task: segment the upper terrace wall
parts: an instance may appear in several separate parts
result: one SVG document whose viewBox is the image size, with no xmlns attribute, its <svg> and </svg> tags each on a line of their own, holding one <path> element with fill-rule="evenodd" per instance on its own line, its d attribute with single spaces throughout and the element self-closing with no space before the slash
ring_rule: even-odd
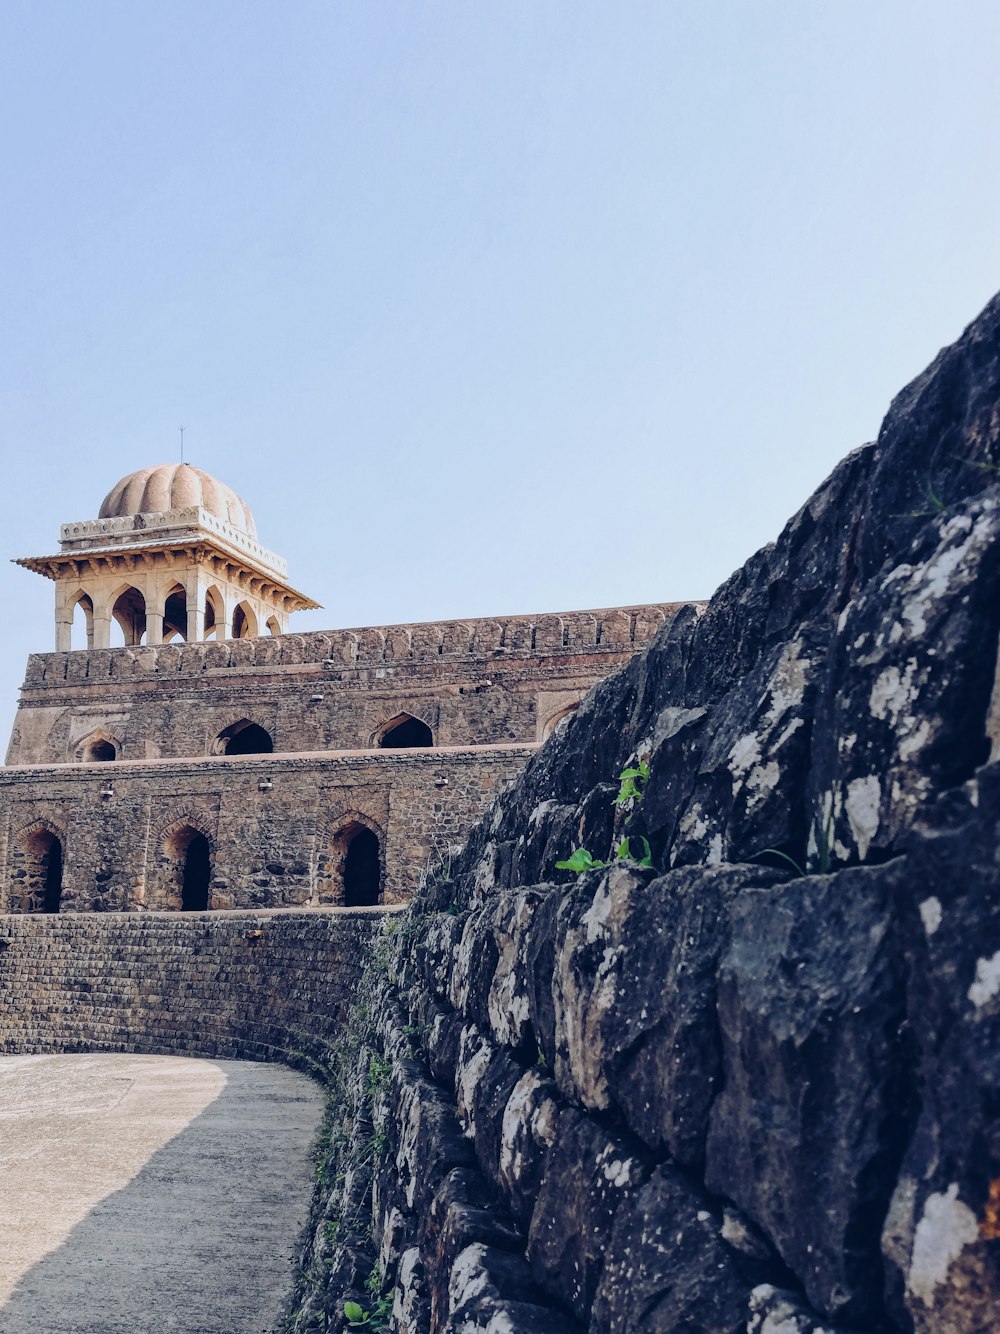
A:
<svg viewBox="0 0 1000 1334">
<path fill-rule="evenodd" d="M 384 902 L 401 902 L 413 892 L 429 857 L 445 855 L 504 785 L 519 773 L 532 747 L 512 746 L 460 751 L 423 750 L 289 756 L 220 757 L 199 760 L 0 769 L 0 912 L 28 910 L 38 889 L 43 840 L 58 839 L 62 858 L 61 913 L 179 907 L 181 852 L 174 835 L 192 830 L 207 838 L 210 854 L 209 906 L 220 909 L 274 907 L 343 902 L 344 835 L 362 825 L 378 839 Z"/>
<path fill-rule="evenodd" d="M 245 716 L 269 731 L 278 752 L 365 749 L 380 726 L 405 710 L 429 725 L 436 745 L 472 745 L 541 739 L 548 722 L 647 643 L 679 604 L 567 613 L 563 615 L 391 626 L 227 641 L 32 655 L 7 756 L 10 765 L 64 763 L 78 759 L 81 743 L 98 731 L 112 736 L 123 759 L 208 755 L 219 732 Z"/>
</svg>

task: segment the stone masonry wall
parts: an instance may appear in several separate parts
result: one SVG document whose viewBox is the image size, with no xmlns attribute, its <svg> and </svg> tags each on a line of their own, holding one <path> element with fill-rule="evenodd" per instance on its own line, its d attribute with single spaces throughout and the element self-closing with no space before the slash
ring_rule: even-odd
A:
<svg viewBox="0 0 1000 1334">
<path fill-rule="evenodd" d="M 82 1051 L 124 1051 L 283 1061 L 307 1070 L 324 1071 L 329 1063 L 329 1049 L 346 1022 L 357 991 L 367 944 L 382 920 L 379 910 L 334 910 L 213 914 L 108 914 L 99 918 L 79 916 L 0 916 L 0 1051 L 7 1053 Z"/>
<path fill-rule="evenodd" d="M 181 863 L 170 855 L 170 835 L 180 827 L 195 828 L 209 839 L 212 873 L 210 906 L 220 909 L 293 906 L 343 902 L 336 835 L 353 822 L 363 823 L 378 836 L 383 862 L 383 902 L 401 902 L 413 892 L 430 857 L 447 855 L 500 789 L 519 773 L 533 747 L 506 746 L 465 750 L 375 751 L 337 755 L 217 757 L 210 760 L 78 765 L 0 770 L 0 903 L 7 912 L 30 907 L 24 896 L 38 880 L 32 873 L 37 832 L 44 830 L 59 837 L 64 851 L 62 912 L 82 912 L 179 907 Z"/>
<path fill-rule="evenodd" d="M 850 454 L 783 530 L 720 589 L 706 608 L 675 615 L 644 653 L 594 691 L 471 833 L 464 853 L 441 870 L 406 914 L 366 1033 L 377 1077 L 344 1104 L 355 1129 L 331 1142 L 332 1172 L 314 1236 L 314 1287 L 301 1298 L 295 1330 L 344 1329 L 344 1300 L 391 1307 L 395 1334 L 830 1334 L 834 1331 L 988 1334 L 1000 1305 L 1000 765 L 995 759 L 1000 580 L 1000 298 L 894 402 L 876 442 Z M 337 1237 L 324 1253 L 324 1218 Z"/>
<path fill-rule="evenodd" d="M 130 760 L 208 756 L 221 731 L 247 718 L 269 731 L 277 752 L 368 749 L 378 728 L 405 711 L 429 725 L 437 746 L 540 740 L 552 720 L 636 652 L 680 604 L 669 604 L 526 618 L 407 625 L 228 641 L 31 655 L 7 756 L 10 766 L 78 761 L 82 744 L 95 733 L 112 738 L 122 758 Z"/>
</svg>

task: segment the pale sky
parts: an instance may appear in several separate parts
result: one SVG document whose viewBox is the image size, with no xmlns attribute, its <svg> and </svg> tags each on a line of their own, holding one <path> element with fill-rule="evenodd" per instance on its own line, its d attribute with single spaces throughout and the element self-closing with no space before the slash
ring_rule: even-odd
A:
<svg viewBox="0 0 1000 1334">
<path fill-rule="evenodd" d="M 178 457 L 178 426 L 186 427 L 187 459 L 227 481 L 254 509 L 262 542 L 288 558 L 290 580 L 326 608 L 292 619 L 298 630 L 703 597 L 779 528 L 844 453 L 873 436 L 893 395 L 972 319 L 1000 284 L 1000 5 L 916 0 L 751 0 L 632 3 L 628 0 L 156 0 L 5 0 L 0 9 L 0 430 L 6 556 L 56 551 L 59 523 L 95 517 L 103 496 L 124 473 Z M 0 727 L 7 733 L 27 653 L 52 648 L 52 584 L 4 562 L 5 650 L 0 667 Z"/>
</svg>

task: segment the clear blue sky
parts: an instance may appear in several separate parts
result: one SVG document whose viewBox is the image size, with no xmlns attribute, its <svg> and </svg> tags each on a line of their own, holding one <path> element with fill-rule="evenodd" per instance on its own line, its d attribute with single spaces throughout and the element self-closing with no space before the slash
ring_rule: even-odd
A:
<svg viewBox="0 0 1000 1334">
<path fill-rule="evenodd" d="M 191 461 L 228 481 L 255 509 L 262 540 L 289 558 L 291 580 L 326 606 L 297 618 L 300 629 L 705 596 L 779 527 L 843 453 L 874 435 L 891 396 L 973 317 L 1000 283 L 1000 5 L 912 0 L 747 0 L 638 3 L 578 0 L 149 0 L 5 0 L 0 9 L 0 434 L 4 460 L 3 533 L 7 556 L 55 551 L 60 522 L 91 517 L 121 474 L 175 457 L 182 424 Z M 10 715 L 27 652 L 52 647 L 52 585 L 4 563 L 6 631 L 0 674 L 0 724 Z"/>
</svg>

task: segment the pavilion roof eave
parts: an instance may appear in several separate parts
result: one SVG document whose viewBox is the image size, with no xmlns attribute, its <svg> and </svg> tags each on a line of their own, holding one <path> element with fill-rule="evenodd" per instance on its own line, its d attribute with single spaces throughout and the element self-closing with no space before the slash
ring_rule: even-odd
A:
<svg viewBox="0 0 1000 1334">
<path fill-rule="evenodd" d="M 306 610 L 321 609 L 322 605 L 291 586 L 282 576 L 225 543 L 201 537 L 188 543 L 179 543 L 175 540 L 150 540 L 139 546 L 109 546 L 30 557 L 12 558 L 12 563 L 57 582 L 60 577 L 60 571 L 73 569 L 90 560 L 106 560 L 110 563 L 113 558 L 141 555 L 146 552 L 205 549 L 265 580 L 279 593 L 294 603 L 292 610 Z"/>
</svg>

